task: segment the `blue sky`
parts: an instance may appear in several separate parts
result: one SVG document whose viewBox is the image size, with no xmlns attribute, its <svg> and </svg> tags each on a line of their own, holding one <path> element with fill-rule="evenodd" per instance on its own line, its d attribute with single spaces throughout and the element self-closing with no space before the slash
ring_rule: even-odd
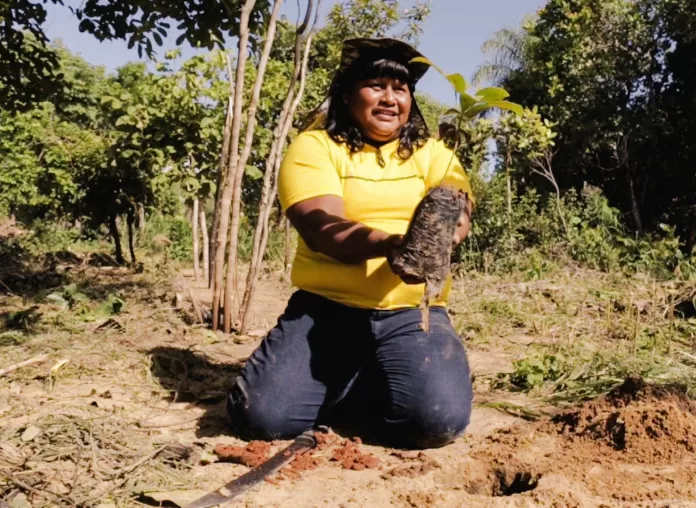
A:
<svg viewBox="0 0 696 508">
<path fill-rule="evenodd" d="M 483 42 L 496 30 L 504 26 L 517 26 L 525 14 L 534 12 L 544 5 L 544 0 L 431 0 L 432 11 L 423 28 L 419 49 L 446 72 L 460 72 L 468 79 L 483 59 L 480 49 Z M 111 70 L 127 62 L 138 59 L 137 50 L 128 50 L 124 41 L 100 42 L 91 36 L 79 32 L 77 20 L 73 18 L 67 8 L 48 4 L 49 14 L 46 25 L 48 36 L 53 40 L 60 38 L 66 46 L 93 64 L 102 65 Z M 453 101 L 451 89 L 443 77 L 431 69 L 420 83 L 419 89 L 448 104 Z M 296 1 L 288 0 L 282 11 L 291 19 L 296 19 Z M 336 0 L 323 0 L 322 19 Z M 162 53 L 174 45 L 171 37 L 158 52 Z M 184 56 L 193 54 L 191 47 L 182 49 Z M 65 5 L 77 5 L 78 1 L 66 0 Z M 411 5 L 413 1 L 403 1 L 404 8 Z"/>
</svg>

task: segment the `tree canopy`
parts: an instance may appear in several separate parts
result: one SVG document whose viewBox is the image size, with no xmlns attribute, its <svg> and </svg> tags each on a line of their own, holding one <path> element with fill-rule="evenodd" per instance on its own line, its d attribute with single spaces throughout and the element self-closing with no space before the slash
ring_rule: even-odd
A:
<svg viewBox="0 0 696 508">
<path fill-rule="evenodd" d="M 538 106 L 541 115 L 554 123 L 557 134 L 552 167 L 562 188 L 579 190 L 588 184 L 601 188 L 614 206 L 620 209 L 636 232 L 653 231 L 663 222 L 677 225 L 683 239 L 692 246 L 696 232 L 696 177 L 691 165 L 696 135 L 693 117 L 696 50 L 694 36 L 696 25 L 692 2 L 684 0 L 550 0 L 524 31 L 523 53 L 518 52 L 503 76 L 503 84 L 520 103 Z M 548 184 L 528 171 L 519 171 L 518 175 L 542 189 Z M 502 45 L 500 57 L 510 56 L 506 46 Z"/>
</svg>

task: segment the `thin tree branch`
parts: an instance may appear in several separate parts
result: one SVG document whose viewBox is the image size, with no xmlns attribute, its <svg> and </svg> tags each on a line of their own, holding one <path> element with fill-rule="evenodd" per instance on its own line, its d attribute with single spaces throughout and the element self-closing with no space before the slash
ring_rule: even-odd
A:
<svg viewBox="0 0 696 508">
<path fill-rule="evenodd" d="M 233 184 L 232 209 L 226 278 L 224 297 L 224 318 L 223 329 L 226 334 L 232 330 L 232 296 L 236 286 L 234 279 L 237 269 L 238 248 L 242 186 L 245 166 L 250 156 L 256 122 L 256 112 L 267 65 L 274 40 L 278 15 L 283 0 L 275 0 L 268 26 L 265 43 L 259 63 L 256 77 L 247 113 L 247 119 L 244 146 L 241 156 L 234 163 L 234 178 L 228 180 Z M 242 83 L 238 78 L 237 83 Z M 235 152 L 232 157 L 236 157 Z"/>
</svg>

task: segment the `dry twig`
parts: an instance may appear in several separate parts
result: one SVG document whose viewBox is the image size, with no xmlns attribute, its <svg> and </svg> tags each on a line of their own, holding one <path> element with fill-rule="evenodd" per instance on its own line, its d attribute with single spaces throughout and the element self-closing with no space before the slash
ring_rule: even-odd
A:
<svg viewBox="0 0 696 508">
<path fill-rule="evenodd" d="M 0 378 L 10 373 L 26 366 L 27 366 L 45 361 L 49 356 L 45 354 L 27 360 L 10 366 L 4 369 L 0 370 Z"/>
</svg>

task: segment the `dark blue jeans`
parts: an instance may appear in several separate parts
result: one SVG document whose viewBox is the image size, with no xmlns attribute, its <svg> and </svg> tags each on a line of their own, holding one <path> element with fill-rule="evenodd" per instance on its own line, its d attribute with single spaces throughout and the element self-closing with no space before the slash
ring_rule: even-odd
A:
<svg viewBox="0 0 696 508">
<path fill-rule="evenodd" d="M 431 308 L 429 334 L 420 329 L 421 313 L 419 309 L 381 311 L 352 308 L 301 290 L 293 294 L 284 313 L 249 359 L 229 394 L 227 406 L 233 430 L 246 439 L 289 439 L 315 426 L 349 417 L 391 446 L 411 448 L 433 448 L 448 444 L 464 431 L 470 420 L 472 401 L 472 390 L 468 360 L 462 343 L 443 308 Z"/>
</svg>

